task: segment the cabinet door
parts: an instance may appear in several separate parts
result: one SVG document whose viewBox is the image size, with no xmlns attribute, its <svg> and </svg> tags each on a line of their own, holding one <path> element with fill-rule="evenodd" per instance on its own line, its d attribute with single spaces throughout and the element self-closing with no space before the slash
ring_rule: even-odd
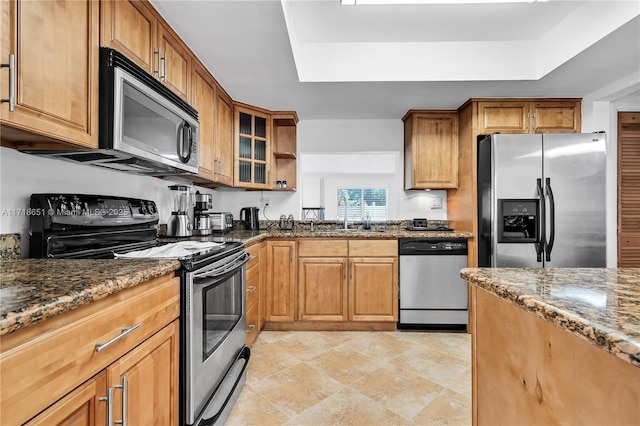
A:
<svg viewBox="0 0 640 426">
<path fill-rule="evenodd" d="M 494 132 L 507 133 L 529 133 L 530 124 L 529 105 L 529 101 L 491 101 L 487 102 L 478 102 L 478 134 L 489 134 Z"/>
<path fill-rule="evenodd" d="M 295 317 L 295 295 L 296 273 L 296 241 L 278 241 L 276 240 L 267 242 L 267 321 L 294 321 Z"/>
<path fill-rule="evenodd" d="M 346 271 L 348 262 L 346 258 L 299 258 L 298 265 L 298 320 L 334 321 L 347 321 L 347 280 Z"/>
<path fill-rule="evenodd" d="M 104 0 L 100 1 L 101 9 L 101 46 L 110 47 L 124 54 L 142 68 L 157 78 L 159 74 L 159 65 L 160 57 L 157 50 L 157 19 L 154 11 L 150 9 L 146 2 L 131 0 Z"/>
<path fill-rule="evenodd" d="M 233 104 L 231 99 L 219 85 L 217 89 L 215 103 L 215 113 L 216 117 L 215 124 L 215 166 L 214 178 L 217 182 L 225 185 L 232 186 L 234 173 L 233 167 L 234 163 L 233 148 L 234 143 L 233 136 Z"/>
<path fill-rule="evenodd" d="M 398 315 L 398 266 L 396 257 L 382 258 L 368 258 L 350 258 L 349 282 L 349 321 L 397 321 Z"/>
<path fill-rule="evenodd" d="M 98 148 L 98 97 L 99 5 L 97 1 L 1 1 L 2 37 L 0 58 L 2 63 L 9 62 L 10 55 L 14 55 L 14 68 L 15 110 L 11 113 L 8 102 L 0 104 L 0 119 L 2 124 L 71 143 L 81 147 Z M 0 95 L 2 99 L 9 99 L 9 68 L 1 68 L 1 74 Z M 3 139 L 8 133 L 3 129 Z M 54 25 L 62 21 L 65 25 Z"/>
<path fill-rule="evenodd" d="M 406 189 L 439 189 L 456 188 L 458 184 L 458 153 L 457 130 L 457 118 L 455 113 L 440 114 L 436 113 L 433 114 L 414 114 L 405 125 L 411 126 L 410 141 L 405 141 L 405 155 L 406 167 L 410 167 L 411 174 L 409 177 L 410 181 L 406 183 Z"/>
<path fill-rule="evenodd" d="M 159 23 L 158 27 L 158 43 L 160 47 L 161 57 L 160 80 L 172 91 L 186 102 L 190 102 L 189 89 L 189 83 L 191 75 L 191 54 L 186 46 L 176 34 L 163 23 Z"/>
<path fill-rule="evenodd" d="M 113 415 L 114 421 L 123 420 L 123 414 L 126 414 L 126 423 L 133 425 L 173 425 L 178 424 L 178 392 L 179 320 L 175 320 L 107 368 L 107 382 L 109 387 L 114 387 Z"/>
<path fill-rule="evenodd" d="M 216 96 L 216 88 L 215 83 L 206 69 L 202 66 L 198 64 L 194 67 L 193 74 L 192 89 L 193 89 L 191 105 L 198 111 L 199 131 L 199 168 L 198 177 L 207 181 L 213 181 L 214 159 L 214 151 L 215 113 L 214 109 Z"/>
<path fill-rule="evenodd" d="M 532 133 L 579 133 L 581 129 L 581 101 L 569 101 L 565 102 L 559 101 L 536 101 L 531 103 L 531 109 L 533 118 Z"/>
<path fill-rule="evenodd" d="M 270 117 L 265 113 L 247 108 L 235 106 L 235 128 L 236 134 L 235 157 L 235 173 L 234 186 L 239 187 L 262 189 L 269 189 L 270 178 L 269 174 L 270 144 Z"/>
<path fill-rule="evenodd" d="M 266 242 L 260 243 L 259 257 L 260 277 L 259 309 L 260 325 L 261 329 L 266 321 L 267 303 L 266 289 L 267 287 L 266 283 L 267 273 L 267 246 Z"/>
<path fill-rule="evenodd" d="M 86 382 L 82 385 L 48 408 L 26 424 L 29 426 L 49 426 L 54 425 L 58 426 L 69 425 L 101 426 L 107 424 L 107 409 L 108 405 L 107 401 L 101 399 L 107 396 L 106 374 L 104 371 Z"/>
</svg>

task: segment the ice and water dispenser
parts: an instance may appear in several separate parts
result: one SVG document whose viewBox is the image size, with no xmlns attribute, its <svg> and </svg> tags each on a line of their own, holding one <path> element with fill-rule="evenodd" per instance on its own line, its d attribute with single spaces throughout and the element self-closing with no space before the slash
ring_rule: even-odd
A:
<svg viewBox="0 0 640 426">
<path fill-rule="evenodd" d="M 540 222 L 538 217 L 539 211 L 539 200 L 535 199 L 498 199 L 498 243 L 529 243 L 538 241 L 539 225 Z"/>
</svg>

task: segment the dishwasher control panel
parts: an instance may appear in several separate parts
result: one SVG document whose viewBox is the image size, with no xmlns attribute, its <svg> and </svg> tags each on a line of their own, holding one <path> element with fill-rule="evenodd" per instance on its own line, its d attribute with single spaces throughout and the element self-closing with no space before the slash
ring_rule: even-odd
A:
<svg viewBox="0 0 640 426">
<path fill-rule="evenodd" d="M 467 254 L 467 239 L 440 239 L 418 238 L 406 238 L 399 240 L 399 255 L 426 255 L 449 254 Z"/>
</svg>

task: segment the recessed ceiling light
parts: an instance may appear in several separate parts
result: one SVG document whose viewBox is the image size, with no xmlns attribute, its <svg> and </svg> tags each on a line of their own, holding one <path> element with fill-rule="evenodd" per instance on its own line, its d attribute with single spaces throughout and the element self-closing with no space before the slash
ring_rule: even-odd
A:
<svg viewBox="0 0 640 426">
<path fill-rule="evenodd" d="M 344 6 L 367 5 L 400 5 L 423 4 L 477 4 L 500 3 L 524 3 L 547 2 L 551 0 L 340 0 L 340 4 Z"/>
</svg>

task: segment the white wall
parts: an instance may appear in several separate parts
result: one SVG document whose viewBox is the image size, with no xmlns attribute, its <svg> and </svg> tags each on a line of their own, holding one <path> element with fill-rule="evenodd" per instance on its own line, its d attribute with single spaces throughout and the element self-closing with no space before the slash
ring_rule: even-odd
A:
<svg viewBox="0 0 640 426">
<path fill-rule="evenodd" d="M 583 98 L 582 125 L 582 132 L 605 131 L 607 136 L 607 225 L 606 229 L 607 235 L 607 267 L 617 267 L 617 141 L 618 137 L 617 130 L 617 112 L 622 111 L 640 111 L 640 74 L 631 74 Z"/>
<path fill-rule="evenodd" d="M 337 213 L 336 185 L 356 185 L 372 182 L 360 163 L 364 161 L 373 161 L 382 156 L 377 154 L 393 154 L 395 159 L 391 171 L 394 180 L 389 182 L 389 219 L 408 219 L 416 217 L 426 217 L 430 219 L 446 219 L 446 190 L 427 191 L 404 191 L 402 179 L 403 173 L 404 132 L 403 121 L 398 120 L 303 120 L 298 123 L 297 132 L 298 164 L 298 191 L 294 193 L 290 192 L 264 192 L 263 196 L 271 201 L 265 212 L 269 219 L 278 219 L 281 214 L 293 214 L 297 220 L 301 217 L 303 207 L 319 207 L 307 203 L 315 204 L 319 198 L 319 178 L 323 176 L 316 166 L 305 159 L 313 158 L 311 154 L 328 153 L 342 153 L 342 161 L 337 157 L 335 162 L 326 166 L 325 193 L 325 220 L 335 220 Z M 233 213 L 235 218 L 242 206 L 261 206 L 260 201 L 261 193 L 249 191 L 244 192 L 217 190 L 222 195 L 220 204 L 222 208 Z M 442 209 L 431 209 L 431 200 L 436 197 L 442 199 Z M 264 219 L 264 209 L 260 209 L 260 218 Z M 375 176 L 376 182 L 380 184 L 380 176 Z M 390 171 L 385 167 L 385 173 Z"/>
<path fill-rule="evenodd" d="M 27 256 L 29 219 L 25 214 L 11 215 L 13 209 L 25 209 L 29 207 L 29 196 L 34 193 L 78 193 L 123 196 L 153 200 L 157 203 L 160 214 L 160 223 L 166 223 L 171 211 L 171 198 L 170 191 L 167 187 L 176 182 L 168 179 L 132 175 L 64 161 L 39 157 L 21 153 L 15 150 L 2 147 L 0 153 L 0 233 L 21 233 L 23 256 Z M 202 193 L 214 193 L 206 188 L 194 187 L 192 191 L 198 190 Z M 214 196 L 214 206 L 219 197 Z"/>
</svg>

